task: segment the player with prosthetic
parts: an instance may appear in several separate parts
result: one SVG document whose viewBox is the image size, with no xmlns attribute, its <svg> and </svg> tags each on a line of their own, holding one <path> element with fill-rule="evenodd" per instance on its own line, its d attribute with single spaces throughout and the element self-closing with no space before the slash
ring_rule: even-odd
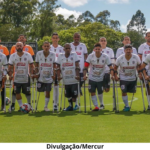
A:
<svg viewBox="0 0 150 150">
<path fill-rule="evenodd" d="M 9 79 L 12 80 L 13 78 L 13 72 L 15 72 L 14 75 L 14 92 L 16 96 L 16 98 L 20 107 L 20 111 L 21 109 L 22 103 L 21 90 L 22 88 L 22 93 L 24 93 L 26 97 L 28 102 L 32 102 L 31 101 L 30 84 L 28 74 L 28 70 L 34 70 L 34 66 L 32 56 L 28 53 L 24 51 L 23 50 L 23 43 L 21 42 L 17 42 L 16 45 L 16 50 L 18 51 L 10 56 L 8 69 Z"/>
<path fill-rule="evenodd" d="M 61 73 L 62 75 L 63 82 L 65 86 L 65 97 L 69 98 L 68 99 L 69 105 L 65 110 L 66 111 L 72 111 L 73 109 L 73 102 L 75 102 L 78 95 L 78 83 L 80 79 L 80 76 L 79 71 L 80 73 L 79 60 L 77 54 L 73 52 L 71 52 L 71 47 L 69 43 L 66 43 L 64 47 L 65 54 L 59 54 L 57 61 L 56 60 L 57 66 L 57 74 L 58 80 L 61 80 Z"/>
<path fill-rule="evenodd" d="M 87 58 L 88 54 L 86 45 L 85 44 L 80 42 L 81 38 L 80 34 L 79 33 L 75 33 L 73 37 L 73 40 L 75 40 L 71 43 L 70 43 L 72 51 L 72 52 L 76 52 L 77 56 L 78 54 L 80 69 L 81 69 L 80 72 L 80 92 L 82 96 L 81 86 L 82 87 L 84 81 L 83 78 L 83 73 L 84 63 Z M 76 101 L 76 106 L 75 104 L 74 110 L 77 110 L 79 108 L 78 103 L 78 98 Z"/>
<path fill-rule="evenodd" d="M 56 61 L 58 57 L 58 56 L 60 53 L 64 53 L 64 51 L 63 47 L 58 44 L 59 40 L 59 37 L 57 33 L 53 33 L 52 35 L 52 39 L 50 40 L 52 40 L 52 44 L 50 48 L 50 51 L 55 53 L 56 55 Z M 55 77 L 55 81 L 54 85 L 55 83 L 54 90 L 54 110 L 55 110 L 59 109 L 57 108 L 57 104 L 59 100 L 59 87 L 58 83 L 57 76 Z"/>
<path fill-rule="evenodd" d="M 116 55 L 116 59 L 121 55 L 125 53 L 124 50 L 125 45 L 130 44 L 131 43 L 130 38 L 131 37 L 125 36 L 122 42 L 124 46 L 120 48 L 117 49 Z M 132 47 L 132 53 L 137 55 L 137 51 L 136 48 Z"/>
<path fill-rule="evenodd" d="M 45 41 L 42 46 L 43 50 L 38 52 L 36 55 L 35 66 L 35 68 L 40 68 L 36 70 L 39 70 L 39 75 L 34 76 L 38 79 L 37 86 L 37 88 L 38 92 L 42 92 L 46 91 L 45 98 L 45 105 L 44 110 L 47 111 L 51 111 L 48 109 L 48 105 L 50 98 L 50 92 L 52 87 L 53 79 L 53 72 L 55 65 L 55 53 L 51 51 L 49 51 L 50 47 L 50 43 L 46 41 Z"/>
<path fill-rule="evenodd" d="M 117 58 L 116 63 L 114 68 L 115 80 L 118 81 L 120 77 L 120 87 L 122 91 L 122 98 L 125 105 L 123 111 L 130 111 L 130 108 L 128 102 L 128 98 L 127 93 L 135 93 L 136 91 L 137 80 L 136 73 L 136 69 L 138 72 L 141 70 L 141 61 L 138 55 L 132 53 L 132 47 L 129 43 L 127 46 L 126 44 L 124 48 L 125 54 L 123 54 Z M 120 67 L 119 73 L 119 77 L 118 78 L 117 71 L 118 67 Z M 141 74 L 139 73 L 139 77 L 141 80 Z"/>
<path fill-rule="evenodd" d="M 88 70 L 89 66 L 90 67 L 89 76 L 89 91 L 91 94 L 93 105 L 96 107 L 92 110 L 94 111 L 98 111 L 101 107 L 102 109 L 104 108 L 103 97 L 103 81 L 106 69 L 106 65 L 110 68 L 111 78 L 114 79 L 114 76 L 112 64 L 110 59 L 109 56 L 103 53 L 102 54 L 102 49 L 100 44 L 98 42 L 96 45 L 95 43 L 94 49 L 95 53 L 91 53 L 88 57 L 85 63 L 84 68 L 84 75 L 83 79 L 85 80 L 87 79 L 86 74 Z M 98 96 L 100 103 L 100 107 L 99 109 L 98 104 L 96 94 L 96 88 L 98 92 Z"/>
<path fill-rule="evenodd" d="M 35 55 L 33 50 L 31 46 L 27 45 L 26 42 L 27 40 L 25 35 L 21 34 L 20 36 L 19 34 L 18 41 L 18 42 L 22 42 L 23 44 L 23 51 L 28 52 L 30 55 L 31 53 L 31 55 L 34 61 L 35 57 L 34 55 Z M 16 97 L 13 89 L 12 96 L 12 104 L 11 109 L 14 110 L 15 108 L 15 103 Z M 10 55 L 14 54 L 17 50 L 16 49 L 16 45 L 13 45 L 10 52 Z M 30 78 L 28 81 L 30 82 Z M 32 102 L 27 102 L 30 103 Z"/>
</svg>

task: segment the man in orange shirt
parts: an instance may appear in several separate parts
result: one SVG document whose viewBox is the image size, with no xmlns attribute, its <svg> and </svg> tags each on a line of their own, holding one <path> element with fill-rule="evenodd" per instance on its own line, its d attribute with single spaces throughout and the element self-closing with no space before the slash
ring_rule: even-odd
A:
<svg viewBox="0 0 150 150">
<path fill-rule="evenodd" d="M 0 48 L 0 52 L 6 55 L 7 59 L 8 62 L 9 59 L 9 52 L 7 48 L 7 47 L 4 46 L 0 44 Z M 2 83 L 2 89 L 0 89 L 1 91 L 2 102 L 1 106 L 1 110 L 3 110 L 4 106 L 4 91 L 5 87 L 4 89 L 4 83 Z M 0 39 L 0 43 L 1 43 L 1 37 Z"/>
<path fill-rule="evenodd" d="M 26 42 L 27 40 L 25 35 L 21 34 L 20 36 L 19 34 L 18 42 L 22 42 L 24 46 L 23 49 L 23 51 L 25 51 L 31 54 L 31 55 L 34 61 L 35 59 L 34 52 L 31 46 L 27 45 Z M 12 96 L 12 101 L 11 110 L 14 110 L 15 108 L 15 104 L 16 96 L 14 92 L 14 91 L 13 89 Z M 14 46 L 16 45 L 12 46 L 10 53 L 10 55 L 16 52 L 16 46 Z M 31 100 L 28 96 L 27 98 L 29 105 L 31 102 Z M 29 81 L 30 83 L 30 80 Z"/>
</svg>

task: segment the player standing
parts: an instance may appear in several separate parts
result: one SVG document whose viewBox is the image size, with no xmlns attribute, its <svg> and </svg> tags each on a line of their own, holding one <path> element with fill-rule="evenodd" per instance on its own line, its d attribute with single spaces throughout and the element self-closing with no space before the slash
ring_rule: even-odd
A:
<svg viewBox="0 0 150 150">
<path fill-rule="evenodd" d="M 57 33 L 53 33 L 52 35 L 52 39 L 50 40 L 52 40 L 52 44 L 50 48 L 50 51 L 55 53 L 56 55 L 56 61 L 58 57 L 58 56 L 60 53 L 64 53 L 64 51 L 63 47 L 58 44 L 59 40 L 59 37 Z M 57 110 L 57 104 L 59 100 L 59 88 L 57 79 L 57 75 L 55 79 L 54 94 L 55 94 L 54 97 L 54 110 Z"/>
<path fill-rule="evenodd" d="M 29 55 L 30 53 L 34 61 L 35 58 L 34 53 L 34 52 L 31 46 L 27 45 L 26 42 L 27 40 L 25 35 L 21 34 L 20 36 L 19 34 L 18 41 L 18 42 L 22 42 L 23 44 L 23 51 L 25 51 L 29 53 Z M 16 96 L 14 92 L 14 89 L 12 92 L 12 102 L 11 109 L 14 110 L 15 108 L 15 104 Z M 17 50 L 16 49 L 16 45 L 13 45 L 10 52 L 10 55 L 16 52 Z M 31 103 L 31 101 L 28 101 L 28 103 Z M 28 81 L 30 82 L 30 78 Z M 28 97 L 27 99 L 29 99 Z"/>
<path fill-rule="evenodd" d="M 131 43 L 130 38 L 131 37 L 125 36 L 122 42 L 124 45 L 124 47 L 118 48 L 116 54 L 116 58 L 117 58 L 121 55 L 125 53 L 124 49 L 125 45 L 130 44 Z M 132 47 L 132 52 L 133 54 L 137 54 L 137 52 L 136 48 Z"/>
<path fill-rule="evenodd" d="M 16 51 L 18 51 L 10 56 L 8 69 L 10 81 L 11 80 L 13 79 L 13 71 L 15 71 L 14 76 L 14 92 L 16 96 L 16 98 L 20 107 L 22 106 L 22 105 L 21 88 L 23 93 L 26 95 L 27 99 L 27 101 L 31 101 L 30 84 L 31 83 L 27 81 L 29 80 L 28 74 L 28 70 L 34 70 L 34 66 L 32 56 L 28 53 L 24 51 L 23 50 L 23 43 L 21 42 L 17 42 L 16 45 Z"/>
<path fill-rule="evenodd" d="M 45 100 L 45 105 L 44 110 L 47 111 L 51 111 L 48 109 L 48 105 L 50 98 L 50 92 L 52 87 L 53 79 L 53 69 L 55 66 L 55 53 L 50 51 L 49 52 L 50 47 L 50 43 L 46 41 L 45 41 L 42 46 L 43 50 L 38 52 L 36 55 L 35 66 L 35 68 L 39 68 L 39 76 L 37 76 L 38 80 L 37 84 L 37 88 L 38 92 L 42 92 L 46 91 Z"/>
<path fill-rule="evenodd" d="M 149 77 L 149 68 L 150 70 L 149 66 L 149 57 L 146 56 L 148 56 L 150 53 L 150 32 L 149 30 L 146 34 L 145 38 L 146 40 L 146 42 L 140 45 L 140 47 L 138 49 L 138 54 L 141 60 L 144 64 L 143 63 L 144 68 L 145 66 L 146 72 L 148 75 Z M 146 82 L 146 86 L 148 93 L 148 98 L 149 104 L 148 108 L 150 111 L 150 88 L 147 80 Z M 147 59 L 145 58 L 147 57 Z M 146 65 L 147 63 L 148 65 Z"/>
<path fill-rule="evenodd" d="M 75 33 L 73 37 L 74 42 L 70 43 L 72 51 L 72 52 L 76 52 L 76 53 L 78 56 L 80 63 L 79 61 L 80 69 L 81 69 L 80 72 L 80 92 L 82 96 L 82 93 L 81 88 L 84 81 L 83 78 L 83 73 L 84 63 L 87 58 L 88 54 L 86 45 L 85 44 L 80 42 L 81 38 L 80 34 L 79 33 Z M 74 110 L 77 110 L 79 108 L 78 103 L 78 98 L 76 101 L 76 106 L 75 104 Z"/>
<path fill-rule="evenodd" d="M 108 55 L 101 53 L 102 51 L 101 45 L 98 42 L 96 45 L 95 43 L 94 49 L 95 53 L 91 53 L 88 57 L 85 63 L 84 71 L 84 75 L 83 79 L 86 80 L 86 74 L 88 70 L 88 67 L 90 67 L 89 76 L 89 91 L 91 94 L 93 105 L 96 107 L 92 110 L 94 111 L 98 111 L 101 107 L 103 105 L 104 107 L 103 100 L 103 81 L 105 73 L 106 67 L 106 65 L 110 68 L 112 79 L 114 79 L 113 69 L 111 61 Z M 96 88 L 98 92 L 98 96 L 100 103 L 100 107 L 99 109 L 98 104 L 96 94 Z"/>
<path fill-rule="evenodd" d="M 57 64 L 57 72 L 58 80 L 62 79 L 61 78 L 60 76 L 60 72 L 61 72 L 63 80 L 63 82 L 65 86 L 65 95 L 68 99 L 69 105 L 66 109 L 66 111 L 72 111 L 73 109 L 73 102 L 75 102 L 78 95 L 78 83 L 80 79 L 79 73 L 80 69 L 79 64 L 79 60 L 77 54 L 73 52 L 71 52 L 71 47 L 69 43 L 66 43 L 64 47 L 64 49 L 65 53 L 61 54 L 60 53 L 56 62 Z"/>
<path fill-rule="evenodd" d="M 141 61 L 138 55 L 132 53 L 132 47 L 129 43 L 127 46 L 126 44 L 124 48 L 125 54 L 123 54 L 117 58 L 116 63 L 114 68 L 115 76 L 115 80 L 118 81 L 120 77 L 120 87 L 122 91 L 122 98 L 125 105 L 123 111 L 130 111 L 130 108 L 128 102 L 128 98 L 127 93 L 135 93 L 136 91 L 137 81 L 136 72 L 137 69 L 138 73 L 140 69 L 141 71 Z M 118 79 L 117 72 L 118 67 L 120 67 L 119 73 L 119 77 Z M 140 76 L 139 76 L 140 78 L 142 77 Z"/>
</svg>

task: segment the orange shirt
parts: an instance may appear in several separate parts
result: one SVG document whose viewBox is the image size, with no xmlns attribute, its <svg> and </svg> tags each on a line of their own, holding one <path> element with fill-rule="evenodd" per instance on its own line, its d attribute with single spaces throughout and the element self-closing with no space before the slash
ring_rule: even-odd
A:
<svg viewBox="0 0 150 150">
<path fill-rule="evenodd" d="M 26 44 L 23 48 L 23 51 L 25 51 L 31 54 L 32 57 L 34 54 L 34 52 L 31 46 L 27 45 Z M 15 53 L 16 51 L 16 47 L 14 46 L 16 45 L 12 46 L 10 53 L 11 54 Z"/>
<path fill-rule="evenodd" d="M 7 57 L 9 55 L 9 51 L 8 51 L 7 47 L 6 47 L 2 45 L 0 45 L 0 52 L 6 55 Z"/>
</svg>

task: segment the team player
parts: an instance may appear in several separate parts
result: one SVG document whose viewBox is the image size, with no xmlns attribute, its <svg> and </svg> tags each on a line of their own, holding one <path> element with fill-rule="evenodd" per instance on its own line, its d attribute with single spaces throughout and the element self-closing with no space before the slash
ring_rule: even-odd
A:
<svg viewBox="0 0 150 150">
<path fill-rule="evenodd" d="M 116 54 L 116 58 L 117 58 L 121 55 L 125 53 L 124 50 L 125 45 L 130 44 L 131 43 L 130 38 L 131 37 L 125 36 L 122 43 L 124 44 L 124 47 L 118 48 Z M 132 50 L 133 54 L 137 54 L 137 52 L 136 48 L 132 47 Z"/>
<path fill-rule="evenodd" d="M 80 69 L 81 69 L 80 72 L 80 90 L 82 96 L 82 93 L 81 88 L 84 81 L 83 78 L 83 73 L 84 63 L 87 58 L 88 54 L 86 45 L 85 44 L 80 42 L 81 38 L 80 34 L 79 33 L 75 33 L 73 37 L 73 41 L 74 40 L 71 44 L 71 46 L 72 52 L 76 52 L 78 56 L 80 63 L 79 61 Z M 76 101 L 76 106 L 75 104 L 74 110 L 77 110 L 79 108 L 78 105 L 78 98 Z"/>
<path fill-rule="evenodd" d="M 20 36 L 19 34 L 18 41 L 18 42 L 22 42 L 23 44 L 23 51 L 25 51 L 29 53 L 29 55 L 30 53 L 34 61 L 35 57 L 34 56 L 34 52 L 31 46 L 27 45 L 26 42 L 27 40 L 25 35 L 21 34 Z M 13 89 L 12 96 L 12 102 L 11 109 L 14 110 L 15 108 L 15 103 L 16 97 Z M 16 52 L 16 45 L 13 45 L 10 52 L 10 55 Z M 31 103 L 30 101 L 29 103 Z M 30 83 L 30 80 L 29 81 Z"/>
<path fill-rule="evenodd" d="M 57 64 L 57 72 L 58 80 L 62 79 L 61 78 L 60 73 L 61 72 L 63 80 L 63 82 L 65 86 L 65 98 L 66 96 L 68 98 L 69 106 L 64 110 L 68 111 L 72 111 L 73 109 L 73 102 L 75 102 L 78 95 L 78 83 L 80 79 L 79 71 L 80 73 L 79 60 L 77 54 L 73 52 L 71 52 L 71 47 L 69 43 L 66 43 L 64 47 L 64 49 L 65 53 L 61 54 L 60 53 L 56 62 Z"/>
<path fill-rule="evenodd" d="M 28 70 L 34 70 L 34 66 L 32 56 L 27 52 L 23 51 L 23 43 L 21 42 L 17 42 L 16 45 L 16 50 L 17 52 L 11 55 L 9 61 L 8 71 L 10 80 L 12 80 L 13 78 L 13 72 L 15 72 L 14 74 L 14 92 L 16 96 L 16 98 L 20 107 L 22 106 L 22 105 L 21 88 L 22 90 L 22 94 L 23 92 L 26 96 L 28 102 L 32 101 L 31 100 L 30 86 L 30 82 L 28 82 L 29 79 L 28 74 Z"/>
<path fill-rule="evenodd" d="M 51 38 L 52 42 L 52 44 L 50 50 L 50 51 L 55 53 L 56 55 L 56 59 L 57 59 L 59 54 L 62 53 L 64 53 L 64 51 L 63 47 L 58 44 L 59 40 L 59 37 L 57 33 L 53 33 L 52 36 L 52 40 Z M 54 110 L 57 110 L 57 104 L 59 100 L 59 88 L 57 80 L 57 76 L 55 79 L 54 94 Z"/>
<path fill-rule="evenodd" d="M 101 108 L 105 108 L 101 106 L 104 106 L 103 99 L 103 79 L 105 74 L 106 66 L 106 65 L 110 68 L 111 78 L 114 79 L 113 70 L 112 64 L 110 59 L 109 56 L 103 53 L 101 53 L 102 51 L 101 45 L 98 42 L 96 45 L 95 43 L 94 49 L 95 53 L 91 53 L 88 57 L 85 63 L 84 71 L 84 75 L 83 79 L 86 80 L 86 74 L 88 70 L 88 67 L 90 67 L 89 76 L 89 91 L 91 94 L 93 105 L 96 107 L 92 110 L 94 111 L 98 111 Z M 96 94 L 96 88 L 98 92 L 98 96 L 100 103 L 100 107 L 99 109 L 98 104 Z"/>
<path fill-rule="evenodd" d="M 148 61 L 148 57 L 146 61 L 145 62 L 146 57 L 150 54 L 150 31 L 149 31 L 146 33 L 145 40 L 146 38 L 146 42 L 140 45 L 140 47 L 138 49 L 138 54 L 142 62 L 146 63 L 144 64 L 149 64 Z M 150 88 L 147 80 L 146 82 L 146 86 L 148 93 L 148 101 L 150 101 Z M 147 72 L 149 76 L 149 68 L 150 70 L 149 65 L 144 65 L 146 70 L 146 74 Z M 148 109 L 150 109 L 149 106 Z M 150 107 L 150 104 L 149 105 Z"/>
<path fill-rule="evenodd" d="M 110 59 L 112 64 L 114 64 L 114 51 L 110 48 L 105 46 L 107 46 L 107 39 L 105 37 L 101 37 L 99 41 L 100 44 L 102 49 L 102 53 L 107 54 L 108 55 Z M 103 79 L 104 83 L 104 87 L 103 87 L 106 92 L 109 92 L 110 88 L 110 69 L 107 65 L 106 68 L 104 77 L 104 81 Z M 102 106 L 101 108 L 102 110 L 104 106 Z"/>
<path fill-rule="evenodd" d="M 42 92 L 46 91 L 45 98 L 45 105 L 44 110 L 47 111 L 51 111 L 48 109 L 48 105 L 50 98 L 50 92 L 52 87 L 53 77 L 53 69 L 55 66 L 55 53 L 50 51 L 49 52 L 50 47 L 50 43 L 46 41 L 45 41 L 42 46 L 43 50 L 38 52 L 36 55 L 35 64 L 35 69 L 35 70 L 39 70 L 39 76 L 37 76 L 38 80 L 37 84 L 37 88 L 38 92 Z M 36 68 L 38 68 L 40 69 L 36 69 Z"/>
<path fill-rule="evenodd" d="M 125 105 L 123 111 L 130 111 L 130 108 L 128 102 L 128 98 L 127 93 L 135 93 L 136 91 L 137 80 L 136 75 L 136 69 L 139 72 L 141 69 L 141 61 L 138 55 L 132 53 L 132 47 L 129 43 L 127 46 L 126 44 L 124 48 L 125 54 L 123 54 L 117 58 L 116 63 L 114 68 L 115 76 L 115 80 L 118 81 L 120 77 L 120 87 L 122 91 L 122 98 Z M 118 79 L 117 72 L 118 67 L 120 67 L 119 72 L 119 77 Z M 139 77 L 141 78 L 141 76 L 139 73 Z"/>
<path fill-rule="evenodd" d="M 2 53 L 8 58 L 6 58 L 8 62 L 9 59 L 9 52 L 7 48 L 7 47 L 4 46 L 0 44 L 0 51 Z M 1 108 L 2 106 L 1 110 L 3 110 L 4 104 L 4 91 L 5 93 L 4 89 L 5 91 L 4 84 L 4 80 L 2 80 L 2 84 L 1 89 L 2 87 L 1 91 L 2 89 L 1 93 L 2 99 L 2 103 Z M 0 43 L 1 43 L 1 37 L 0 39 Z"/>
</svg>

